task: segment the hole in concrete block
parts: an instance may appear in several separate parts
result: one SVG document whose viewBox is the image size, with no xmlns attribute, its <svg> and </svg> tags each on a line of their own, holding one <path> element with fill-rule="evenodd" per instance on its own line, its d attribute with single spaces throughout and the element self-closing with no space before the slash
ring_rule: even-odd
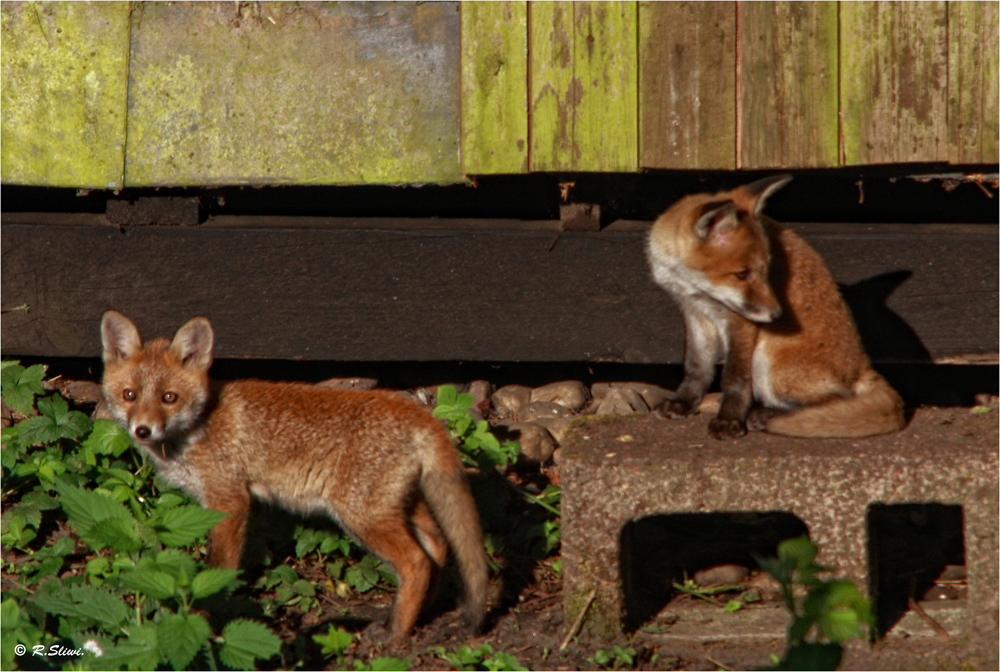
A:
<svg viewBox="0 0 1000 672">
<path fill-rule="evenodd" d="M 806 525 L 791 513 L 776 511 L 772 512 L 741 512 L 687 513 L 652 516 L 630 522 L 622 529 L 620 560 L 626 630 L 636 630 L 654 616 L 678 594 L 672 584 L 694 576 L 696 572 L 727 564 L 741 565 L 752 570 L 758 568 L 752 554 L 775 557 L 777 546 L 781 541 L 808 533 Z"/>
<path fill-rule="evenodd" d="M 890 505 L 872 504 L 867 513 L 871 593 L 878 634 L 883 637 L 908 614 L 911 597 L 925 613 L 935 611 L 935 606 L 963 605 L 966 594 L 963 511 L 961 506 L 932 503 Z M 928 634 L 932 634 L 933 626 L 927 618 L 913 614 L 913 626 L 923 622 Z M 942 620 L 931 614 L 931 619 Z"/>
</svg>

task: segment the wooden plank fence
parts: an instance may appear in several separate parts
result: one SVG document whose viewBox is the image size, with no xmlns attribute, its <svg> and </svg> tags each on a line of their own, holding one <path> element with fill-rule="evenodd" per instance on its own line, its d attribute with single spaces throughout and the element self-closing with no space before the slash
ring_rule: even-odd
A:
<svg viewBox="0 0 1000 672">
<path fill-rule="evenodd" d="M 532 2 L 509 0 L 497 3 L 151 3 L 2 3 L 3 182 L 89 188 L 238 184 L 398 184 L 463 182 L 468 176 L 536 172 L 634 172 L 646 169 L 788 169 L 906 163 L 998 164 L 998 2 L 635 2 Z"/>
</svg>

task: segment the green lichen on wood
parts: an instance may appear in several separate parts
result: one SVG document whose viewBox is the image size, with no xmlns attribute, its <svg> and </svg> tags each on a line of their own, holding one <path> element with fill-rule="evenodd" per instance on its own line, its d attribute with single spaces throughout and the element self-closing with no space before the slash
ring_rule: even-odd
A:
<svg viewBox="0 0 1000 672">
<path fill-rule="evenodd" d="M 634 1 L 580 2 L 574 4 L 575 30 L 574 78 L 579 84 L 579 97 L 574 126 L 574 161 L 576 170 L 589 171 L 634 172 L 638 167 L 638 109 L 637 6 Z"/>
<path fill-rule="evenodd" d="M 494 174 L 526 172 L 528 168 L 527 49 L 527 3 L 523 0 L 484 2 L 478 0 L 461 3 L 462 64 L 462 171 L 467 174 Z"/>
<path fill-rule="evenodd" d="M 840 11 L 840 80 L 844 165 L 854 165 L 947 160 L 947 109 L 948 71 L 947 10 L 945 2 L 901 3 L 857 2 L 842 4 Z"/>
<path fill-rule="evenodd" d="M 998 110 L 998 21 L 998 1 L 952 3 L 947 4 L 948 46 L 948 160 L 952 163 L 997 163 L 1000 159 L 998 140 L 1000 133 L 1000 114 Z"/>
<path fill-rule="evenodd" d="M 458 14 L 453 4 L 262 3 L 258 4 L 202 3 L 185 4 L 145 3 L 133 15 L 133 43 L 126 181 L 129 186 L 221 184 L 365 184 L 454 183 L 462 180 L 458 156 L 458 104 L 459 82 Z"/>
<path fill-rule="evenodd" d="M 532 171 L 635 171 L 638 166 L 638 108 L 637 13 L 635 1 L 619 2 L 571 2 L 531 3 L 529 7 L 530 50 L 531 166 Z"/>
<path fill-rule="evenodd" d="M 2 174 L 4 183 L 86 188 L 122 188 L 123 180 L 129 39 L 129 3 L 36 2 L 4 2 L 0 7 L 2 54 L 2 75 L 0 79 L 2 114 Z"/>
<path fill-rule="evenodd" d="M 838 3 L 783 2 L 738 3 L 740 67 L 737 76 L 739 169 L 833 167 L 839 164 L 838 91 Z"/>
</svg>

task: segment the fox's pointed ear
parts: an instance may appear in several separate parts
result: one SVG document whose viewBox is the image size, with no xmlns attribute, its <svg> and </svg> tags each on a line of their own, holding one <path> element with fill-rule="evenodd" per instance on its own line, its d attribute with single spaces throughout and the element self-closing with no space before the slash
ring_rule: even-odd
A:
<svg viewBox="0 0 1000 672">
<path fill-rule="evenodd" d="M 742 190 L 750 200 L 753 205 L 749 209 L 755 214 L 759 214 L 763 209 L 768 199 L 772 194 L 786 185 L 794 178 L 789 174 L 782 174 L 761 179 L 741 187 Z"/>
<path fill-rule="evenodd" d="M 694 226 L 694 232 L 701 241 L 705 241 L 711 238 L 716 242 L 723 242 L 729 234 L 737 228 L 739 223 L 737 209 L 732 201 L 727 200 L 709 203 L 701 207 L 701 213 Z"/>
<path fill-rule="evenodd" d="M 214 344 L 214 333 L 210 321 L 204 317 L 197 317 L 190 320 L 181 327 L 176 334 L 169 348 L 170 352 L 186 366 L 192 366 L 206 370 L 210 367 L 213 360 L 212 352 Z"/>
<path fill-rule="evenodd" d="M 107 310 L 102 317 L 101 329 L 103 350 L 102 359 L 107 364 L 129 359 L 142 348 L 142 341 L 139 333 L 134 323 L 121 313 L 115 310 Z"/>
</svg>

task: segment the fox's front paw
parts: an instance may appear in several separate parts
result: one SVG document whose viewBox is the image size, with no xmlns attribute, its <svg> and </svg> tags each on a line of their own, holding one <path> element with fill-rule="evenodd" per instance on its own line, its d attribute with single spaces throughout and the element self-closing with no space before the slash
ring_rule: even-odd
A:
<svg viewBox="0 0 1000 672">
<path fill-rule="evenodd" d="M 656 413 L 663 417 L 673 419 L 691 415 L 697 413 L 699 399 L 676 399 L 672 400 L 667 400 L 660 406 L 656 409 Z"/>
<path fill-rule="evenodd" d="M 717 417 L 709 422 L 709 432 L 712 437 L 718 440 L 731 439 L 735 439 L 745 435 L 747 431 L 746 425 L 742 420 L 737 418 L 731 419 Z"/>
</svg>

